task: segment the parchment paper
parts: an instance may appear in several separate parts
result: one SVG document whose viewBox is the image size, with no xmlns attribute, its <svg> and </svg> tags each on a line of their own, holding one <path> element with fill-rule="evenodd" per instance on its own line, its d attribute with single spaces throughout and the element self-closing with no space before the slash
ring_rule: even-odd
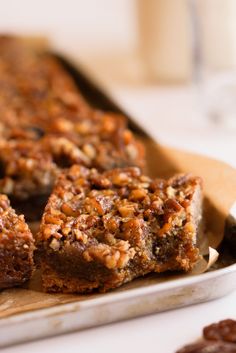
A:
<svg viewBox="0 0 236 353">
<path fill-rule="evenodd" d="M 224 224 L 230 209 L 236 198 L 236 171 L 232 168 L 224 163 L 209 158 L 188 153 L 168 148 L 161 147 L 151 141 L 144 140 L 147 150 L 148 164 L 147 173 L 152 176 L 156 176 L 167 177 L 176 172 L 191 172 L 196 175 L 200 175 L 204 181 L 205 208 L 204 212 L 205 226 L 205 230 L 204 235 L 201 240 L 201 250 L 203 254 L 208 253 L 209 246 L 216 249 L 222 241 L 224 232 Z M 50 294 L 42 292 L 40 281 L 40 273 L 36 272 L 32 280 L 23 288 L 18 288 L 3 290 L 0 294 L 0 319 L 8 317 L 12 315 L 75 301 L 88 300 L 97 296 L 110 294 L 76 295 Z M 148 286 L 152 284 L 175 279 L 185 276 L 193 276 L 208 270 L 209 266 L 216 261 L 218 255 L 214 251 L 210 253 L 210 258 L 204 258 L 199 262 L 191 273 L 174 275 L 166 274 L 159 275 L 155 274 L 134 281 L 121 287 L 116 291 L 130 290 L 142 286 Z"/>
</svg>

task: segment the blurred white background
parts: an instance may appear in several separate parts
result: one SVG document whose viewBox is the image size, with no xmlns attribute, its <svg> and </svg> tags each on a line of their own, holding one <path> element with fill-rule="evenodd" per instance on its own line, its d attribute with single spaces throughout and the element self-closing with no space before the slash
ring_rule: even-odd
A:
<svg viewBox="0 0 236 353">
<path fill-rule="evenodd" d="M 0 31 L 27 34 L 43 34 L 48 35 L 57 43 L 62 42 L 64 46 L 72 43 L 78 51 L 85 49 L 92 49 L 100 51 L 110 47 L 120 47 L 124 49 L 129 49 L 135 45 L 136 36 L 135 9 L 135 0 L 43 0 L 39 1 L 29 0 L 22 0 L 18 1 L 12 0 L 5 1 L 1 0 L 0 5 L 1 9 L 0 14 Z"/>
</svg>

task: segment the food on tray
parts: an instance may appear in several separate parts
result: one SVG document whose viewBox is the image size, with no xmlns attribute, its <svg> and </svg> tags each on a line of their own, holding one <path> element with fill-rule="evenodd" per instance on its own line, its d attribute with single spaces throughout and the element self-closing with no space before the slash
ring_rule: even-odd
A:
<svg viewBox="0 0 236 353">
<path fill-rule="evenodd" d="M 60 176 L 46 207 L 38 236 L 38 245 L 41 258 L 43 285 L 47 291 L 56 292 L 88 292 L 94 289 L 102 291 L 117 287 L 126 282 L 150 272 L 161 272 L 171 270 L 189 271 L 200 257 L 196 243 L 199 223 L 201 219 L 201 179 L 190 175 L 178 175 L 166 181 L 161 179 L 152 180 L 146 176 L 142 175 L 139 168 L 131 168 L 117 169 L 101 173 L 95 169 L 89 169 L 79 165 L 75 165 Z"/>
<path fill-rule="evenodd" d="M 21 210 L 27 200 L 35 204 L 39 200 L 44 200 L 49 194 L 58 171 L 75 163 L 104 170 L 116 167 L 133 166 L 144 166 L 144 150 L 142 144 L 136 140 L 132 133 L 127 127 L 127 121 L 123 116 L 97 111 L 88 105 L 80 93 L 71 77 L 54 57 L 42 50 L 34 50 L 22 40 L 12 37 L 1 36 L 0 41 L 0 120 L 0 192 L 8 194 L 15 206 Z"/>
<path fill-rule="evenodd" d="M 236 353 L 236 321 L 231 319 L 227 319 L 207 326 L 203 329 L 203 338 L 205 339 L 198 343 L 186 346 L 176 353 L 205 353 L 209 352 L 214 353 Z"/>
<path fill-rule="evenodd" d="M 0 86 L 1 100 L 0 104 L 1 124 L 2 137 L 15 138 L 20 137 L 36 139 L 40 138 L 50 122 L 61 118 L 65 118 L 71 121 L 87 118 L 91 109 L 79 92 L 73 80 L 54 57 L 49 54 L 43 49 L 36 50 L 22 40 L 16 37 L 4 36 L 0 36 Z"/>
<path fill-rule="evenodd" d="M 42 266 L 44 288 L 49 291 L 78 292 L 88 292 L 96 289 L 103 291 L 117 287 L 126 282 L 150 272 L 162 272 L 170 270 L 190 270 L 199 258 L 199 254 L 196 241 L 201 214 L 201 179 L 187 175 L 180 175 L 168 180 L 152 180 L 140 172 L 145 164 L 144 148 L 128 128 L 126 117 L 116 114 L 99 111 L 89 105 L 79 91 L 71 76 L 56 58 L 44 49 L 33 47 L 17 37 L 0 36 L 0 193 L 8 195 L 16 212 L 24 214 L 28 220 L 38 220 L 47 202 L 37 240 L 38 252 Z M 20 240 L 29 240 L 24 244 L 21 266 L 25 260 L 28 270 L 25 280 L 32 274 L 33 239 L 22 217 L 15 214 L 12 208 L 8 208 L 25 230 Z M 21 267 L 13 264 L 17 276 L 23 276 Z M 9 256 L 3 254 L 1 259 L 7 263 Z M 18 247 L 18 232 L 13 243 Z M 49 200 L 49 196 L 57 179 L 56 185 Z M 6 196 L 2 196 L 8 205 L 9 201 Z M 9 250 L 14 256 L 14 249 Z"/>
<path fill-rule="evenodd" d="M 20 285 L 22 284 L 31 277 L 33 269 L 33 255 L 34 243 L 32 235 L 26 223 L 25 223 L 23 215 L 18 216 L 11 207 L 8 198 L 4 195 L 0 195 L 0 268 L 0 289 Z"/>
</svg>

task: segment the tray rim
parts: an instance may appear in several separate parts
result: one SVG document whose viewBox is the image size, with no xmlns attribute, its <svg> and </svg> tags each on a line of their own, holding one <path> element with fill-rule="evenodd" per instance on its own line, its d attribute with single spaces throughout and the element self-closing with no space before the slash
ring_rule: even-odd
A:
<svg viewBox="0 0 236 353">
<path fill-rule="evenodd" d="M 198 284 L 209 280 L 216 279 L 227 274 L 236 273 L 236 262 L 234 264 L 215 270 L 194 275 L 190 275 L 182 278 L 173 279 L 166 282 L 159 283 L 148 285 L 143 287 L 133 288 L 117 292 L 114 291 L 102 294 L 98 297 L 80 301 L 80 300 L 62 304 L 57 304 L 50 307 L 31 310 L 24 313 L 17 313 L 0 319 L 0 328 L 6 326 L 6 322 L 10 325 L 15 323 L 44 317 L 48 317 L 65 313 L 75 312 L 77 310 L 95 307 L 105 304 L 109 304 L 113 302 L 120 302 L 129 299 L 133 299 L 145 295 L 164 292 L 164 291 L 171 290 Z M 231 291 L 235 291 L 233 287 Z"/>
</svg>

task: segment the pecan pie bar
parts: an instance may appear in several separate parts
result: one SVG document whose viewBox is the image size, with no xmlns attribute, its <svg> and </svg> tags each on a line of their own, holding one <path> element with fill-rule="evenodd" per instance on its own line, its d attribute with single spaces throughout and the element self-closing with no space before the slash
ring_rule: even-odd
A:
<svg viewBox="0 0 236 353">
<path fill-rule="evenodd" d="M 88 167 L 95 167 L 101 170 L 127 166 L 143 166 L 144 162 L 143 146 L 135 138 L 128 128 L 126 119 L 119 115 L 98 111 L 89 106 L 79 91 L 73 79 L 64 69 L 56 58 L 42 50 L 35 50 L 18 38 L 5 36 L 0 36 L 0 144 L 0 192 L 7 194 L 14 203 L 23 211 L 22 207 L 27 199 L 34 203 L 48 196 L 51 191 L 57 172 L 76 163 L 82 164 Z"/>
<path fill-rule="evenodd" d="M 33 255 L 34 243 L 32 235 L 26 223 L 25 223 L 23 215 L 18 216 L 11 207 L 7 196 L 1 194 L 0 197 L 0 289 L 20 285 L 22 284 L 30 278 L 33 270 Z"/>
<path fill-rule="evenodd" d="M 18 38 L 0 36 L 0 114 L 1 118 L 0 127 L 0 137 L 5 140 L 20 139 L 40 140 L 45 135 L 52 135 L 66 138 L 77 146 L 85 156 L 88 164 L 102 170 L 118 167 L 133 165 L 142 166 L 144 162 L 143 147 L 134 137 L 132 133 L 127 127 L 127 122 L 125 117 L 115 114 L 98 111 L 89 106 L 79 91 L 72 77 L 64 69 L 57 59 L 45 51 L 37 51 L 26 45 Z"/>
<path fill-rule="evenodd" d="M 23 139 L 0 140 L 0 192 L 8 195 L 15 208 L 21 213 L 23 212 L 28 220 L 39 219 L 40 215 L 46 203 L 45 201 L 50 194 L 56 177 L 61 170 L 76 164 L 81 164 L 89 167 L 98 166 L 102 169 L 109 169 L 120 164 L 129 165 L 128 159 L 123 158 L 125 154 L 117 149 L 108 141 L 101 141 L 101 136 L 94 134 L 94 138 L 90 137 L 81 139 L 81 148 L 69 138 L 53 134 L 55 135 L 46 135 L 39 140 Z M 142 147 L 135 143 L 137 147 L 131 142 L 133 138 L 129 131 L 125 131 L 122 146 L 125 142 L 125 149 L 130 156 L 129 161 L 135 163 L 138 151 L 142 154 Z M 32 212 L 32 208 L 28 207 L 28 203 L 37 205 L 37 209 Z M 114 134 L 114 142 L 116 138 L 118 143 L 121 141 L 118 136 Z"/>
<path fill-rule="evenodd" d="M 88 292 L 94 289 L 105 291 L 119 286 L 137 277 L 142 276 L 150 272 L 161 272 L 171 270 L 189 271 L 199 258 L 199 253 L 196 243 L 199 223 L 201 218 L 201 179 L 190 175 L 179 175 L 166 181 L 161 179 L 152 180 L 146 176 L 142 175 L 139 168 L 121 168 L 101 173 L 95 169 L 89 169 L 80 165 L 75 165 L 61 174 L 50 197 L 43 216 L 38 238 L 38 247 L 42 268 L 42 277 L 44 289 L 51 292 Z"/>
<path fill-rule="evenodd" d="M 1 131 L 4 137 L 13 137 L 22 134 L 27 137 L 34 137 L 42 134 L 50 121 L 65 117 L 71 121 L 86 118 L 90 113 L 91 109 L 80 93 L 74 81 L 53 56 L 47 53 L 44 49 L 36 50 L 19 38 L 8 36 L 0 36 L 0 89 L 1 99 L 0 103 L 1 127 Z M 40 126 L 41 130 L 36 129 Z"/>
</svg>

